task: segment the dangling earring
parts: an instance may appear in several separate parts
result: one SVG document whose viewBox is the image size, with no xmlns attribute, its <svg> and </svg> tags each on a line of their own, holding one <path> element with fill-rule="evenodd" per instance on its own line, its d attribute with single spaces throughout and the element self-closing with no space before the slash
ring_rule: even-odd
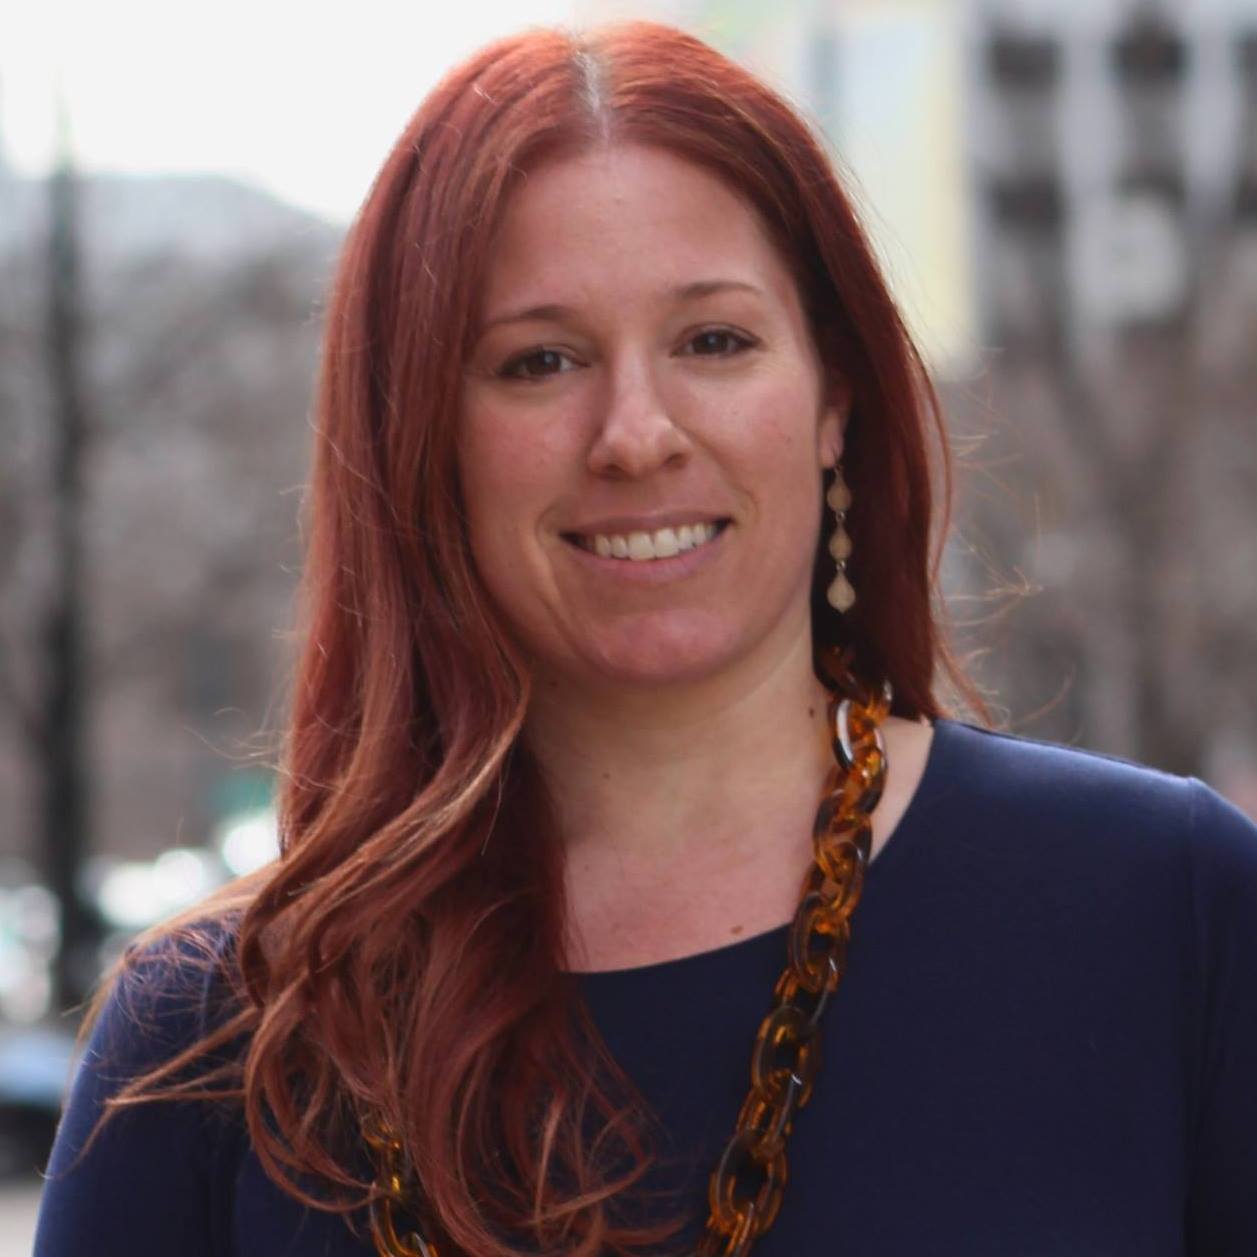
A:
<svg viewBox="0 0 1257 1257">
<path fill-rule="evenodd" d="M 855 592 L 846 575 L 847 561 L 852 551 L 852 541 L 844 526 L 845 519 L 852 500 L 850 491 L 843 478 L 840 462 L 835 468 L 834 479 L 826 494 L 827 503 L 834 513 L 836 520 L 836 527 L 828 546 L 829 552 L 836 562 L 837 574 L 827 590 L 827 599 L 831 606 L 841 613 L 847 612 L 856 600 Z"/>
</svg>

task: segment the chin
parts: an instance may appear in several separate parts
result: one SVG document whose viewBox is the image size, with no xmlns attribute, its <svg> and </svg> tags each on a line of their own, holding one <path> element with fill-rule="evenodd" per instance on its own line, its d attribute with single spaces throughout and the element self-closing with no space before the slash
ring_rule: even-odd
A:
<svg viewBox="0 0 1257 1257">
<path fill-rule="evenodd" d="M 709 623 L 703 632 L 655 634 L 640 632 L 590 644 L 591 648 L 582 661 L 582 669 L 607 683 L 651 689 L 698 684 L 734 667 L 743 652 L 730 634 L 713 633 Z"/>
</svg>

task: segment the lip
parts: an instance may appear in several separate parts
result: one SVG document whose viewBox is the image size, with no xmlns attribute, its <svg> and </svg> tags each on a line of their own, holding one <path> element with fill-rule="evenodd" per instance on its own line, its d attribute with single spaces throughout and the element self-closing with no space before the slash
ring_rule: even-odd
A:
<svg viewBox="0 0 1257 1257">
<path fill-rule="evenodd" d="M 730 521 L 708 543 L 670 557 L 641 561 L 600 556 L 564 536 L 564 550 L 579 564 L 598 575 L 636 584 L 651 585 L 685 577 L 698 572 L 719 557 L 734 526 Z M 692 516 L 680 522 L 708 522 L 708 520 Z M 715 522 L 724 517 L 713 517 L 710 522 Z"/>
</svg>

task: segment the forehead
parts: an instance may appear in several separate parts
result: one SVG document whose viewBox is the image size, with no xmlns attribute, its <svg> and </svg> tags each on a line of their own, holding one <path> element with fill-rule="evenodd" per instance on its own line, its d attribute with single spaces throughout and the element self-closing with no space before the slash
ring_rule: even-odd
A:
<svg viewBox="0 0 1257 1257">
<path fill-rule="evenodd" d="M 637 144 L 618 144 L 547 160 L 525 174 L 506 202 L 491 251 L 482 296 L 487 305 L 518 297 L 521 289 L 578 289 L 590 296 L 609 290 L 623 295 L 672 288 L 704 277 L 734 273 L 789 301 L 795 290 L 788 267 L 755 206 L 713 172 L 668 150 Z"/>
</svg>

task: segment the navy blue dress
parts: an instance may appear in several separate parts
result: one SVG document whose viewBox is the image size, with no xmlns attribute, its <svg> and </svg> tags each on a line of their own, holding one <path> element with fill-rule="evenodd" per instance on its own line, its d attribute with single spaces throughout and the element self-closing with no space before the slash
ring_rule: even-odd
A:
<svg viewBox="0 0 1257 1257">
<path fill-rule="evenodd" d="M 821 1071 L 811 1103 L 798 1116 L 788 1151 L 790 1176 L 778 1221 L 754 1249 L 758 1257 L 1245 1257 L 1257 1256 L 1257 827 L 1204 784 L 1089 753 L 940 720 L 922 783 L 891 839 L 872 864 L 854 922 L 849 971 L 824 1017 Z M 74 1158 L 115 1080 L 158 1059 L 199 1030 L 183 999 L 162 1004 L 160 983 L 145 1031 L 113 999 L 80 1067 L 53 1155 L 35 1257 L 363 1257 L 373 1250 L 338 1217 L 304 1209 L 269 1183 L 234 1119 L 190 1105 L 151 1105 L 110 1122 L 84 1158 Z M 649 1184 L 690 1205 L 699 1234 L 708 1178 L 748 1089 L 751 1044 L 785 960 L 786 927 L 679 960 L 580 977 L 585 997 L 608 1044 L 659 1118 L 668 1140 Z"/>
</svg>

